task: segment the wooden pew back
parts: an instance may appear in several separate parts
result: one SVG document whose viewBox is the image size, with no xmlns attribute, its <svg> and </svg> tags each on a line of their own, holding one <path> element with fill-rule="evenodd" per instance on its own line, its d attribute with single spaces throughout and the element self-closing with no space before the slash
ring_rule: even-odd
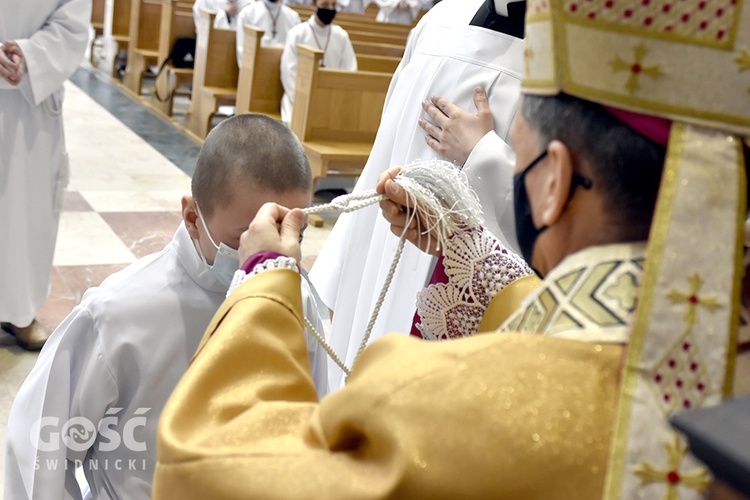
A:
<svg viewBox="0 0 750 500">
<path fill-rule="evenodd" d="M 131 16 L 131 0 L 113 0 L 112 27 L 112 37 L 119 42 L 127 42 L 129 39 L 129 32 Z"/>
<path fill-rule="evenodd" d="M 345 175 L 359 175 L 369 154 L 377 132 L 387 91 L 392 75 L 387 73 L 380 73 L 361 71 L 353 72 L 319 67 L 324 52 L 315 48 L 299 45 L 299 60 L 293 111 L 290 127 L 301 140 L 308 155 L 315 180 L 329 174 L 328 169 L 340 166 L 346 169 Z"/>
<path fill-rule="evenodd" d="M 133 0 L 131 6 L 130 37 L 130 45 L 133 49 L 144 51 L 157 51 L 159 44 L 159 34 L 161 19 L 161 12 L 162 6 L 160 0 Z"/>
<path fill-rule="evenodd" d="M 283 93 L 283 88 L 280 78 L 280 62 L 283 49 L 276 47 L 262 47 L 260 42 L 264 32 L 252 26 L 244 26 L 244 40 L 242 64 L 239 73 L 239 80 L 237 86 L 237 97 L 236 110 L 237 114 L 250 112 L 266 114 L 280 120 L 280 104 Z"/>
<path fill-rule="evenodd" d="M 192 3 L 182 0 L 162 0 L 157 60 L 160 65 L 168 58 L 177 39 L 181 37 L 195 37 L 195 27 L 192 9 Z M 153 98 L 151 107 L 167 116 L 172 116 L 172 98 L 166 77 L 160 77 L 155 83 L 165 103 Z M 176 68 L 172 70 L 178 85 L 191 80 L 193 76 L 193 70 L 188 68 Z M 167 68 L 173 68 L 173 60 L 167 64 Z"/>
<path fill-rule="evenodd" d="M 352 45 L 356 54 L 376 55 L 383 56 L 401 58 L 405 51 L 405 45 L 398 45 L 383 43 L 352 40 Z"/>
<path fill-rule="evenodd" d="M 360 71 L 364 71 L 393 74 L 401 60 L 400 58 L 396 57 L 362 54 L 356 54 L 358 70 Z"/>
<path fill-rule="evenodd" d="M 216 13 L 201 9 L 199 16 L 195 64 L 193 74 L 191 103 L 187 126 L 201 141 L 210 130 L 210 122 L 220 103 L 225 101 L 233 102 L 236 94 L 239 70 L 236 63 L 236 34 L 235 30 L 217 29 L 213 27 Z"/>
</svg>

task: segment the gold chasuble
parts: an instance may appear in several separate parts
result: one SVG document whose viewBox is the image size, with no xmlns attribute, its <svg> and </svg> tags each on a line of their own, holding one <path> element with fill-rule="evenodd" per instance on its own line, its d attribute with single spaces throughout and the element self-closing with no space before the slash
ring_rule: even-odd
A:
<svg viewBox="0 0 750 500">
<path fill-rule="evenodd" d="M 298 272 L 274 269 L 255 276 L 238 288 L 219 310 L 194 361 L 161 416 L 153 499 L 307 498 L 440 498 L 599 499 L 604 483 L 617 399 L 619 374 L 624 352 L 621 345 L 594 341 L 598 330 L 589 330 L 591 342 L 515 333 L 488 334 L 443 342 L 428 342 L 405 336 L 389 336 L 374 343 L 361 356 L 345 388 L 318 402 L 311 377 L 302 322 Z"/>
</svg>

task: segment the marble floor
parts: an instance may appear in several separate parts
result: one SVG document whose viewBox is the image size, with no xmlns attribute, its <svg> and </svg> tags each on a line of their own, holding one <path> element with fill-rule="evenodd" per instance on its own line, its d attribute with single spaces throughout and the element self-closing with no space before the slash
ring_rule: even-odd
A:
<svg viewBox="0 0 750 500">
<path fill-rule="evenodd" d="M 105 77 L 83 66 L 66 85 L 64 116 L 67 143 L 71 167 L 71 179 L 65 196 L 51 278 L 51 294 L 36 316 L 45 329 L 53 330 L 80 300 L 86 290 L 137 259 L 160 249 L 169 242 L 181 221 L 180 210 L 181 195 L 190 193 L 190 179 L 199 147 L 170 125 L 121 92 Z M 0 491 L 2 491 L 7 420 L 12 402 L 20 386 L 36 361 L 37 354 L 24 351 L 16 346 L 13 337 L 0 331 Z M 329 233 L 335 218 L 326 218 L 324 228 L 308 227 L 303 244 L 304 266 L 309 267 Z M 328 201 L 322 193 L 315 201 Z"/>
</svg>

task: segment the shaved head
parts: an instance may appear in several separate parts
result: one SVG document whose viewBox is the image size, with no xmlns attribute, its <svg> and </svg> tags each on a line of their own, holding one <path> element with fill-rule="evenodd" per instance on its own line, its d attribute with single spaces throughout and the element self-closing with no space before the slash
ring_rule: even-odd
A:
<svg viewBox="0 0 750 500">
<path fill-rule="evenodd" d="M 238 184 L 251 185 L 258 189 L 282 193 L 312 189 L 312 174 L 302 145 L 290 129 L 282 123 L 264 115 L 252 114 L 243 114 L 227 119 L 212 130 L 201 148 L 191 186 L 193 195 L 205 216 L 210 217 L 217 205 L 229 201 L 234 192 L 233 187 Z"/>
</svg>

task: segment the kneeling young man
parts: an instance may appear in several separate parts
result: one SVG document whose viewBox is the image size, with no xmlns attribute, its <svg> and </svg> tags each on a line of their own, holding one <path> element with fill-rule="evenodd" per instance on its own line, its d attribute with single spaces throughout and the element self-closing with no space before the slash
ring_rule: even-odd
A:
<svg viewBox="0 0 750 500">
<path fill-rule="evenodd" d="M 284 124 L 261 115 L 243 115 L 228 119 L 211 132 L 202 147 L 192 181 L 192 195 L 182 197 L 183 222 L 170 243 L 160 252 L 141 259 L 86 292 L 81 302 L 57 328 L 19 392 L 10 412 L 5 477 L 5 498 L 82 498 L 75 476 L 76 466 L 82 466 L 94 498 L 150 499 L 155 459 L 156 426 L 163 406 L 191 360 L 208 324 L 224 298 L 239 263 L 237 253 L 240 237 L 263 203 L 274 202 L 305 208 L 311 201 L 312 179 L 309 166 L 300 143 Z M 308 350 L 313 379 L 321 397 L 327 390 L 325 353 L 311 337 Z M 306 316 L 319 332 L 323 330 L 308 286 L 302 282 Z M 253 369 L 249 361 L 238 369 Z"/>
</svg>

